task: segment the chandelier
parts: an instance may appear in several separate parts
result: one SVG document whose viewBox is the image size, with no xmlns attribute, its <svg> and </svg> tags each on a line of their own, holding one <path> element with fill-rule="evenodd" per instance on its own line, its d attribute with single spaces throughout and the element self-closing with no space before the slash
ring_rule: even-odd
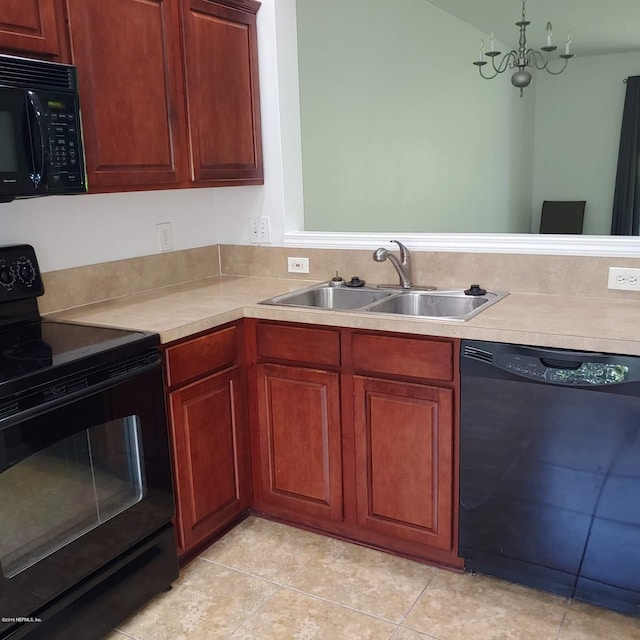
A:
<svg viewBox="0 0 640 640">
<path fill-rule="evenodd" d="M 480 74 L 485 79 L 492 79 L 509 69 L 515 70 L 510 80 L 514 86 L 520 89 L 520 94 L 522 98 L 524 88 L 530 85 L 533 77 L 527 68 L 535 68 L 553 75 L 559 75 L 566 69 L 569 59 L 575 56 L 570 53 L 571 41 L 571 34 L 568 33 L 564 53 L 558 56 L 565 62 L 558 68 L 553 70 L 548 66 L 552 63 L 551 54 L 559 48 L 552 44 L 552 26 L 550 21 L 546 25 L 547 44 L 539 50 L 527 48 L 526 29 L 531 23 L 526 20 L 525 9 L 526 0 L 522 1 L 522 19 L 514 24 L 520 29 L 519 45 L 518 50 L 512 50 L 504 55 L 500 62 L 496 63 L 496 58 L 503 54 L 495 49 L 495 37 L 492 31 L 490 50 L 486 52 L 484 40 L 481 40 L 481 59 L 472 63 L 477 66 Z M 493 75 L 485 75 L 483 67 L 490 63 L 485 60 L 485 56 L 490 59 L 493 71 Z"/>
</svg>

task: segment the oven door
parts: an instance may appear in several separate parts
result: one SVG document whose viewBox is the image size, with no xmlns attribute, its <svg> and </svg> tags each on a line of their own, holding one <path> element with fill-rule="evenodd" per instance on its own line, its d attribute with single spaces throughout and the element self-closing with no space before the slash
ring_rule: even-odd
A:
<svg viewBox="0 0 640 640">
<path fill-rule="evenodd" d="M 26 420 L 17 415 L 0 432 L 0 608 L 3 618 L 0 625 L 0 637 L 17 618 L 32 616 L 58 596 L 87 578 L 170 521 L 174 512 L 169 448 L 159 356 L 154 353 L 152 360 L 135 372 L 126 372 L 82 391 L 73 391 L 67 396 L 28 411 Z"/>
<path fill-rule="evenodd" d="M 38 105 L 38 99 L 33 92 L 29 92 L 23 89 L 0 87 L 0 161 L 0 197 L 5 199 L 20 195 L 35 195 L 43 190 L 45 155 L 44 135 L 41 109 Z"/>
</svg>

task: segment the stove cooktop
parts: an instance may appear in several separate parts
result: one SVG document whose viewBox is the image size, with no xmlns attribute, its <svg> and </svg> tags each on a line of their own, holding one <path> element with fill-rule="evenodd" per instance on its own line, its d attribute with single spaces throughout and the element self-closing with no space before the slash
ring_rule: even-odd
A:
<svg viewBox="0 0 640 640">
<path fill-rule="evenodd" d="M 119 356 L 122 348 L 135 346 L 136 350 L 157 345 L 158 341 L 153 334 L 103 327 L 51 321 L 44 319 L 41 321 L 0 330 L 0 394 L 4 393 L 4 387 L 9 383 L 39 373 L 49 372 L 53 377 L 62 366 L 73 363 L 75 370 L 83 368 L 83 360 L 87 366 L 93 366 L 100 356 L 108 354 Z"/>
<path fill-rule="evenodd" d="M 118 368 L 123 360 L 144 358 L 144 353 L 160 345 L 160 338 L 157 334 L 50 320 L 40 317 L 36 298 L 44 294 L 44 286 L 35 252 L 31 245 L 20 244 L 0 247 L 0 420 L 3 414 L 2 407 L 9 403 L 20 404 L 20 399 L 44 386 L 53 384 L 46 396 L 51 397 L 74 376 L 89 376 L 92 380 L 96 380 L 96 368 L 108 368 L 100 375 L 118 375 Z M 136 365 L 130 362 L 124 370 L 128 371 Z"/>
</svg>

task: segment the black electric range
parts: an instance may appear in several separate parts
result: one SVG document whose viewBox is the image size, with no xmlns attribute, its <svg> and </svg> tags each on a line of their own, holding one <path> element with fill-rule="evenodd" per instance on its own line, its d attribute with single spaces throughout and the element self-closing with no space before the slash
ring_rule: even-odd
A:
<svg viewBox="0 0 640 640">
<path fill-rule="evenodd" d="M 0 581 L 0 640 L 65 640 L 69 637 L 98 640 L 178 577 L 177 551 L 172 520 L 175 512 L 159 338 L 157 334 L 53 320 L 40 317 L 36 298 L 45 292 L 35 254 L 31 245 L 0 246 Z"/>
<path fill-rule="evenodd" d="M 159 345 L 159 335 L 151 333 L 57 321 L 40 317 L 36 298 L 45 292 L 33 247 L 26 245 L 0 246 L 0 420 L 28 407 L 33 402 L 12 402 L 24 398 L 27 391 L 49 385 L 44 399 L 52 399 L 97 381 L 91 377 L 85 381 L 76 380 L 74 387 L 63 383 L 70 378 L 77 379 L 79 373 L 90 372 L 109 363 L 115 372 L 118 364 Z"/>
</svg>

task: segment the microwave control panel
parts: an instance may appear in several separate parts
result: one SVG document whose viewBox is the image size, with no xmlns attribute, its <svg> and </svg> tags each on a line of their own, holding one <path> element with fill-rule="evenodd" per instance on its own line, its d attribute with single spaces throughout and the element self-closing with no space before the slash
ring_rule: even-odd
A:
<svg viewBox="0 0 640 640">
<path fill-rule="evenodd" d="M 76 186 L 79 190 L 84 190 L 85 178 L 82 157 L 83 151 L 80 131 L 79 112 L 77 96 L 72 94 L 45 92 L 40 92 L 48 133 L 49 168 L 47 181 L 50 192 L 55 192 L 57 186 L 66 191 Z"/>
</svg>

